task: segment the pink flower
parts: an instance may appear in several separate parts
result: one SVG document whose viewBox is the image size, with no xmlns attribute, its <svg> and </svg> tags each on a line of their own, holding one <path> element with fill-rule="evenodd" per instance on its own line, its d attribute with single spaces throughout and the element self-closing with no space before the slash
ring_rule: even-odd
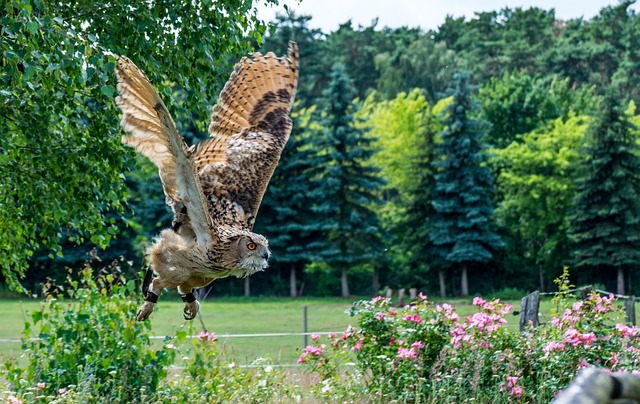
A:
<svg viewBox="0 0 640 404">
<path fill-rule="evenodd" d="M 214 334 L 216 333 L 210 333 L 206 331 L 203 331 L 198 334 L 198 338 L 203 341 L 217 341 L 217 336 Z"/>
<path fill-rule="evenodd" d="M 414 348 L 408 348 L 410 349 L 403 348 L 399 348 L 398 353 L 396 356 L 398 358 L 402 358 L 413 359 L 417 357 L 417 353 Z"/>
<path fill-rule="evenodd" d="M 62 395 L 66 394 L 67 390 L 66 388 L 60 388 L 58 391 L 59 394 Z"/>
<path fill-rule="evenodd" d="M 364 337 L 361 337 L 356 343 L 352 349 L 352 351 L 359 351 L 362 349 L 363 345 L 363 343 Z"/>
<path fill-rule="evenodd" d="M 523 388 L 520 386 L 516 386 L 511 389 L 511 395 L 518 397 L 516 398 L 521 398 L 523 394 Z"/>
<path fill-rule="evenodd" d="M 457 313 L 456 313 L 451 305 L 444 303 L 446 304 L 438 305 L 436 307 L 436 313 L 443 313 L 445 317 L 446 318 L 450 320 L 455 322 L 459 321 L 459 317 Z"/>
<path fill-rule="evenodd" d="M 580 301 L 573 303 L 572 308 L 574 311 L 579 312 L 582 308 L 584 305 L 584 301 L 580 300 L 582 301 Z"/>
<path fill-rule="evenodd" d="M 410 315 L 406 315 L 401 318 L 406 321 L 410 321 L 414 322 L 418 324 L 422 323 L 422 320 L 418 314 L 414 314 Z"/>
<path fill-rule="evenodd" d="M 328 336 L 329 339 L 335 339 L 337 337 L 336 333 L 329 333 Z"/>
<path fill-rule="evenodd" d="M 484 308 L 487 304 L 487 302 L 483 299 L 480 297 L 474 297 L 472 304 L 476 306 Z"/>
<path fill-rule="evenodd" d="M 415 341 L 411 346 L 411 347 L 416 349 L 420 349 L 424 348 L 424 344 L 420 341 Z"/>
<path fill-rule="evenodd" d="M 317 343 L 321 337 L 321 335 L 319 334 L 313 334 L 312 333 L 311 338 L 314 343 Z"/>
<path fill-rule="evenodd" d="M 421 292 L 419 294 L 419 298 L 425 301 L 427 300 L 427 296 Z"/>
<path fill-rule="evenodd" d="M 583 344 L 586 346 L 591 346 L 597 339 L 594 333 L 590 332 L 586 334 L 583 334 L 573 327 L 570 327 L 565 333 L 565 342 L 572 344 L 574 347 Z"/>
<path fill-rule="evenodd" d="M 356 329 L 350 325 L 346 328 L 348 329 L 342 334 L 342 339 L 344 340 L 356 334 Z"/>
<path fill-rule="evenodd" d="M 12 395 L 11 395 L 7 397 L 8 403 L 9 404 L 22 404 L 23 402 L 23 401 L 16 397 Z"/>
<path fill-rule="evenodd" d="M 326 345 L 322 343 L 322 345 L 318 347 L 310 345 L 305 347 L 305 353 L 311 355 L 316 356 L 320 356 L 324 354 Z"/>
<path fill-rule="evenodd" d="M 563 316 L 562 320 L 564 324 L 572 323 L 576 323 L 580 320 L 580 316 L 574 316 L 572 310 L 568 308 L 566 308 L 564 313 Z M 556 325 L 558 324 L 553 324 Z"/>
<path fill-rule="evenodd" d="M 615 325 L 616 330 L 624 337 L 634 337 L 638 335 L 638 330 L 637 326 L 635 326 L 631 327 L 625 324 L 619 324 L 619 323 Z"/>
<path fill-rule="evenodd" d="M 373 298 L 372 298 L 371 302 L 374 303 L 376 303 L 380 301 L 384 301 L 386 299 L 381 296 L 377 296 Z"/>
<path fill-rule="evenodd" d="M 41 389 L 45 388 L 45 384 L 44 382 L 40 382 L 36 384 L 37 389 Z"/>
<path fill-rule="evenodd" d="M 453 344 L 455 349 L 459 349 L 461 345 L 461 341 L 465 341 L 468 342 L 472 341 L 472 337 L 467 334 L 462 324 L 458 324 L 456 328 L 450 330 L 451 340 Z"/>
<path fill-rule="evenodd" d="M 376 320 L 380 321 L 384 319 L 384 313 L 380 312 L 376 313 L 375 316 Z"/>
<path fill-rule="evenodd" d="M 388 314 L 392 315 L 392 316 L 397 314 L 397 311 L 392 309 L 389 309 L 388 312 Z"/>
<path fill-rule="evenodd" d="M 551 341 L 544 347 L 543 348 L 544 353 L 548 353 L 555 350 L 566 350 L 564 342 L 561 342 Z"/>
<path fill-rule="evenodd" d="M 512 387 L 516 385 L 518 380 L 518 377 L 514 376 L 508 376 L 506 379 L 509 387 Z"/>
</svg>

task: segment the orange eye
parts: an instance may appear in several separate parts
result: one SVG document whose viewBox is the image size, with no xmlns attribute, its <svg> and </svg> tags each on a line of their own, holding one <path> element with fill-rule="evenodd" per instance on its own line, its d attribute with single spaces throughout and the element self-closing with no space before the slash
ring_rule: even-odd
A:
<svg viewBox="0 0 640 404">
<path fill-rule="evenodd" d="M 250 250 L 255 250 L 257 246 L 256 244 L 251 242 L 247 244 L 247 248 Z"/>
</svg>

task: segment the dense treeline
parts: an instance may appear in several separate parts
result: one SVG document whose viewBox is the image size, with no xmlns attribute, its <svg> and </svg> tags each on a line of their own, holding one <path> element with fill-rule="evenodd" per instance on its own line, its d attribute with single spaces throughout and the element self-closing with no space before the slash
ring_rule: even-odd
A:
<svg viewBox="0 0 640 404">
<path fill-rule="evenodd" d="M 255 229 L 269 237 L 273 253 L 271 267 L 246 281 L 222 280 L 212 284 L 214 294 L 240 294 L 250 286 L 251 294 L 301 295 L 368 294 L 386 287 L 413 287 L 443 295 L 495 292 L 507 288 L 548 290 L 564 265 L 570 265 L 575 283 L 594 283 L 623 292 L 637 292 L 640 257 L 640 166 L 635 102 L 640 94 L 640 55 L 635 44 L 640 43 L 640 18 L 630 7 L 632 0 L 604 8 L 593 19 L 558 20 L 552 10 L 518 8 L 478 13 L 471 19 L 448 17 L 435 31 L 411 28 L 354 27 L 347 21 L 331 34 L 309 28 L 311 16 L 279 15 L 262 39 L 258 34 L 253 45 L 264 52 L 286 53 L 287 41 L 296 40 L 301 52 L 301 73 L 292 136 L 265 196 Z M 110 215 L 120 231 L 107 250 L 96 252 L 105 262 L 123 256 L 132 262 L 132 272 L 140 268 L 142 246 L 161 228 L 170 224 L 169 211 L 163 207 L 160 183 L 149 164 L 140 159 L 125 172 L 129 213 Z M 91 249 L 91 242 L 75 248 L 69 239 L 63 257 L 50 259 L 48 247 L 34 253 L 25 286 L 33 285 L 43 274 L 63 274 Z M 188 141 L 205 137 L 201 117 L 182 120 L 175 114 Z M 176 88 L 177 102 L 195 97 Z"/>
</svg>

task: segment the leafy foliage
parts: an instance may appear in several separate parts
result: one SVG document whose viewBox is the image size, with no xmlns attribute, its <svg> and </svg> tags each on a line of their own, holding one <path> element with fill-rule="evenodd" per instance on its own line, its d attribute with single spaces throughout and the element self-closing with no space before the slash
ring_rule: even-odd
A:
<svg viewBox="0 0 640 404">
<path fill-rule="evenodd" d="M 166 367 L 172 364 L 176 356 L 169 337 L 162 348 L 158 350 L 153 349 L 149 338 L 151 329 L 150 322 L 136 322 L 135 318 L 138 302 L 130 298 L 138 293 L 134 280 L 127 281 L 120 273 L 116 263 L 94 279 L 89 262 L 76 279 L 69 276 L 66 288 L 47 284 L 43 287 L 54 292 L 43 301 L 41 309 L 32 313 L 32 321 L 27 321 L 22 339 L 22 347 L 29 365 L 24 369 L 10 359 L 5 364 L 7 380 L 15 392 L 26 395 L 37 386 L 39 395 L 54 397 L 74 385 L 79 400 L 90 401 L 102 398 L 111 401 L 142 401 L 144 395 L 154 393 L 160 381 L 167 376 Z"/>
<path fill-rule="evenodd" d="M 115 218 L 108 216 L 109 211 L 124 215 L 126 194 L 123 171 L 133 164 L 131 152 L 124 152 L 118 133 L 118 115 L 114 104 L 115 86 L 113 74 L 115 55 L 128 54 L 149 76 L 175 116 L 192 117 L 199 128 L 203 128 L 220 83 L 226 79 L 232 62 L 249 49 L 249 38 L 260 39 L 266 27 L 257 17 L 251 1 L 231 2 L 172 2 L 170 7 L 157 3 L 111 1 L 55 3 L 13 0 L 3 3 L 1 24 L 0 55 L 2 98 L 0 105 L 0 174 L 3 179 L 0 189 L 0 221 L 13 231 L 0 236 L 0 258 L 3 276 L 14 289 L 28 265 L 28 258 L 41 247 L 53 255 L 62 254 L 61 243 L 66 240 L 79 244 L 87 240 L 100 247 L 106 247 L 117 232 Z M 189 97 L 177 104 L 173 95 L 175 88 L 190 92 Z"/>
<path fill-rule="evenodd" d="M 564 121 L 560 118 L 552 122 L 550 126 L 536 130 L 523 136 L 503 149 L 494 149 L 491 163 L 499 173 L 497 179 L 497 187 L 503 201 L 497 206 L 496 215 L 500 226 L 506 234 L 505 243 L 523 242 L 522 247 L 511 249 L 512 256 L 506 259 L 519 264 L 517 272 L 521 272 L 527 264 L 534 274 L 536 267 L 540 269 L 540 289 L 545 290 L 545 268 L 560 268 L 569 250 L 567 231 L 570 222 L 568 217 L 571 211 L 571 205 L 575 192 L 575 179 L 578 164 L 583 157 L 579 152 L 580 147 L 584 141 L 589 122 L 588 117 L 578 116 Z M 511 267 L 507 266 L 505 270 L 511 272 Z"/>
</svg>

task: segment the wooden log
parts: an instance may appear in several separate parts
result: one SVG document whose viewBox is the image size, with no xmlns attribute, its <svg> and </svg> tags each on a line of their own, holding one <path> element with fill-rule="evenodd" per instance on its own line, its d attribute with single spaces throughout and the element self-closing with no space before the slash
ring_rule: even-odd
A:
<svg viewBox="0 0 640 404">
<path fill-rule="evenodd" d="M 529 325 L 533 326 L 534 328 L 539 326 L 539 320 L 538 316 L 539 310 L 539 303 L 540 295 L 539 291 L 534 291 L 534 292 L 526 296 L 521 299 L 520 322 L 519 324 L 521 332 L 525 331 Z"/>
<path fill-rule="evenodd" d="M 640 378 L 629 373 L 618 372 L 611 375 L 599 369 L 591 367 L 583 369 L 575 378 L 573 382 L 563 391 L 559 395 L 552 403 L 557 404 L 582 403 L 608 403 L 614 400 L 621 400 L 615 402 L 637 402 L 640 398 Z"/>
</svg>

